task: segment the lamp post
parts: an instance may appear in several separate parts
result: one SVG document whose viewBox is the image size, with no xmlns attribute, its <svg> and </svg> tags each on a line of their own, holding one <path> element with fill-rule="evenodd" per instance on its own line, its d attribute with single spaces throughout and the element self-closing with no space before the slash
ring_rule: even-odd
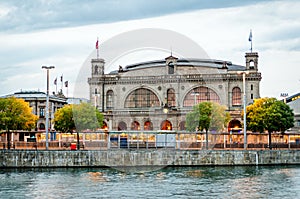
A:
<svg viewBox="0 0 300 199">
<path fill-rule="evenodd" d="M 242 74 L 243 76 L 243 103 L 244 115 L 243 113 L 244 119 L 244 149 L 247 149 L 247 131 L 246 116 L 246 84 L 245 86 L 246 82 L 246 75 L 249 74 L 249 71 L 240 71 L 242 72 L 238 72 L 238 74 Z"/>
<path fill-rule="evenodd" d="M 46 69 L 47 71 L 47 85 L 46 100 L 46 150 L 48 150 L 48 141 L 49 125 L 49 71 L 50 69 L 54 69 L 56 67 L 52 66 L 42 66 L 42 69 Z"/>
</svg>

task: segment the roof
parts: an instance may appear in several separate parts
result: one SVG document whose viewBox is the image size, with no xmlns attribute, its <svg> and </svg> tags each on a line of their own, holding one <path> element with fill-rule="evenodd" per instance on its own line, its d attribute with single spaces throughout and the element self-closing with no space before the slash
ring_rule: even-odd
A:
<svg viewBox="0 0 300 199">
<path fill-rule="evenodd" d="M 13 93 L 15 94 L 10 94 L 5 96 L 1 96 L 4 98 L 9 97 L 23 98 L 24 100 L 29 99 L 36 98 L 45 100 L 47 96 L 45 92 L 37 91 L 22 91 L 18 92 Z M 64 102 L 65 103 L 67 99 L 65 98 L 60 97 L 55 95 L 49 95 L 50 100 L 59 101 Z"/>
<path fill-rule="evenodd" d="M 286 103 L 288 103 L 296 100 L 300 98 L 300 93 L 298 93 L 293 95 L 289 97 L 288 97 L 284 100 L 286 100 Z"/>
<path fill-rule="evenodd" d="M 188 59 L 178 59 L 177 62 L 177 66 L 185 66 L 202 67 L 206 67 L 220 69 L 224 69 L 225 64 L 225 68 L 229 71 L 243 71 L 245 70 L 245 66 L 233 64 L 229 61 L 220 60 L 208 59 L 204 59 L 190 58 Z M 167 61 L 163 60 L 155 60 L 153 61 L 141 62 L 139 63 L 128 65 L 124 67 L 122 72 L 130 71 L 138 69 L 142 69 L 156 67 L 165 67 Z M 117 71 L 111 71 L 110 74 L 116 74 L 119 72 Z"/>
</svg>

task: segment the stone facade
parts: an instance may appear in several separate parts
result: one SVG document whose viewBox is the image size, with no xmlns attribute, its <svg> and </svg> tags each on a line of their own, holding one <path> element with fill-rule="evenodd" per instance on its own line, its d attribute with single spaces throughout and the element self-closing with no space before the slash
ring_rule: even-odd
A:
<svg viewBox="0 0 300 199">
<path fill-rule="evenodd" d="M 185 118 L 187 113 L 192 110 L 193 105 L 205 101 L 214 101 L 226 106 L 232 117 L 232 121 L 229 123 L 228 128 L 241 127 L 241 111 L 243 107 L 243 75 L 240 73 L 247 73 L 245 86 L 246 90 L 246 104 L 253 103 L 253 100 L 260 97 L 260 89 L 261 74 L 258 70 L 258 53 L 253 52 L 245 54 L 246 62 L 246 66 L 237 65 L 228 61 L 216 60 L 190 59 L 179 59 L 173 56 L 169 56 L 163 60 L 158 60 L 134 64 L 123 67 L 120 66 L 118 71 L 113 71 L 105 75 L 105 61 L 102 59 L 91 59 L 91 76 L 88 80 L 90 92 L 90 100 L 105 116 L 105 124 L 109 130 L 185 130 Z"/>
</svg>

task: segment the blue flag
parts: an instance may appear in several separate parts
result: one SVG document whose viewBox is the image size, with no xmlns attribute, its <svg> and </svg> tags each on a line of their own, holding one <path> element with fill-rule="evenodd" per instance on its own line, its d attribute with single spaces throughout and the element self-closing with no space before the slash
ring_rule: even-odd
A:
<svg viewBox="0 0 300 199">
<path fill-rule="evenodd" d="M 252 40 L 252 30 L 250 30 L 249 39 L 248 39 L 250 43 Z"/>
</svg>

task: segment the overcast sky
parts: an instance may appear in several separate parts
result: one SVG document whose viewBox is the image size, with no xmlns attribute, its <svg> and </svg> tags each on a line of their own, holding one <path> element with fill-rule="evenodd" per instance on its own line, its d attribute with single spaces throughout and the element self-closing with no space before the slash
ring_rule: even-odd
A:
<svg viewBox="0 0 300 199">
<path fill-rule="evenodd" d="M 281 92 L 291 95 L 300 92 L 300 75 L 299 71 L 300 55 L 300 2 L 292 0 L 279 1 L 221 0 L 210 1 L 206 0 L 151 0 L 22 0 L 0 0 L 0 79 L 0 96 L 22 90 L 38 90 L 45 91 L 46 85 L 46 73 L 41 69 L 41 65 L 52 65 L 56 67 L 50 74 L 51 91 L 55 90 L 53 80 L 63 74 L 64 81 L 69 80 L 69 88 L 68 95 L 72 97 L 75 82 L 81 70 L 88 62 L 90 57 L 95 57 L 95 43 L 98 36 L 100 44 L 100 57 L 105 54 L 101 45 L 114 38 L 129 31 L 145 28 L 153 28 L 170 30 L 185 36 L 195 42 L 202 47 L 210 58 L 231 61 L 236 64 L 245 65 L 245 52 L 249 52 L 250 44 L 248 40 L 250 28 L 253 33 L 253 51 L 259 52 L 259 69 L 262 73 L 261 90 L 261 97 L 279 97 Z M 115 61 L 115 66 L 157 59 L 164 59 L 163 55 L 151 52 L 145 52 L 147 56 L 139 54 L 127 56 Z M 88 90 L 83 96 L 87 97 Z M 125 45 L 121 41 L 119 45 Z M 171 47 L 176 49 L 176 45 Z M 113 69 L 109 67 L 105 70 Z"/>
</svg>

